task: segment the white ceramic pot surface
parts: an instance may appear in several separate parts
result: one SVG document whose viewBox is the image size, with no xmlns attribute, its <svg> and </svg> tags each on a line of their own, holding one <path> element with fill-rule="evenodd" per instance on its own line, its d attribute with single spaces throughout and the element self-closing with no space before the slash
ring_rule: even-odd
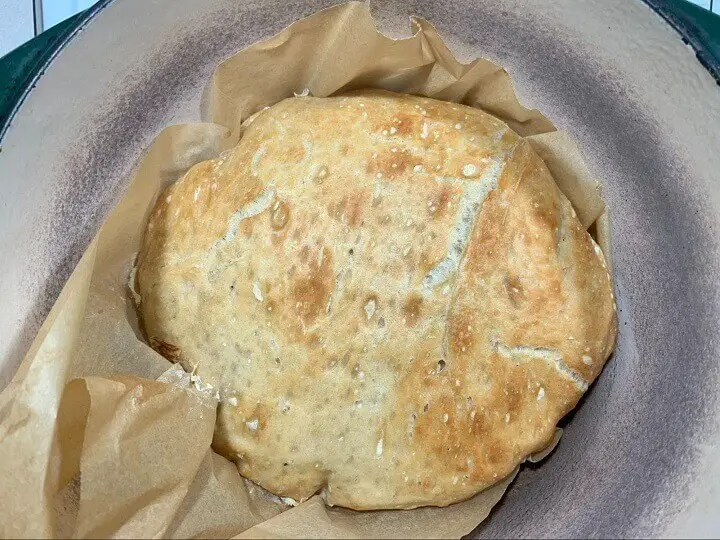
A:
<svg viewBox="0 0 720 540">
<path fill-rule="evenodd" d="M 540 110 L 580 143 L 590 169 L 603 180 L 612 223 L 620 331 L 618 350 L 578 410 L 566 422 L 566 433 L 557 451 L 541 465 L 526 467 L 490 519 L 473 533 L 478 536 L 720 536 L 720 169 L 720 89 L 675 32 L 639 0 L 457 0 L 442 2 L 388 0 L 371 4 L 382 31 L 394 37 L 408 36 L 411 13 L 431 20 L 461 60 L 484 56 L 508 68 L 523 102 Z M 208 0 L 126 0 L 110 2 L 64 47 L 23 103 L 3 141 L 0 164 L 0 383 L 5 386 L 73 267 L 109 209 L 120 196 L 140 151 L 168 124 L 198 120 L 200 91 L 218 60 L 331 3 L 324 0 Z"/>
</svg>

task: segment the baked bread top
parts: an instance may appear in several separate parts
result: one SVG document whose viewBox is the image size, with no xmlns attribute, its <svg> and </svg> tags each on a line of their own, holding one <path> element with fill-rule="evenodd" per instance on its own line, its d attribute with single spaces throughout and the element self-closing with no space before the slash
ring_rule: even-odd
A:
<svg viewBox="0 0 720 540">
<path fill-rule="evenodd" d="M 198 164 L 161 194 L 151 214 L 137 268 L 140 310 L 151 345 L 220 391 L 215 447 L 238 464 L 240 473 L 276 494 L 301 501 L 321 490 L 328 503 L 358 509 L 401 508 L 448 504 L 463 500 L 501 480 L 529 455 L 549 444 L 557 424 L 597 376 L 614 346 L 617 326 L 611 281 L 601 250 L 579 222 L 572 207 L 530 145 L 494 116 L 462 105 L 380 91 L 365 91 L 332 98 L 299 97 L 285 100 L 253 117 L 238 145 L 216 159 Z"/>
</svg>

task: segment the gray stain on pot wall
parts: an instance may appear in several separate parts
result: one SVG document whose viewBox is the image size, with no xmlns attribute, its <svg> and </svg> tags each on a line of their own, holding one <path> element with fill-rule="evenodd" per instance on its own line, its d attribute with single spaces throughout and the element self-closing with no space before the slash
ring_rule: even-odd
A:
<svg viewBox="0 0 720 540">
<path fill-rule="evenodd" d="M 658 505 L 672 506 L 683 497 L 667 498 L 677 487 L 669 479 L 686 479 L 693 475 L 693 434 L 704 426 L 706 393 L 714 390 L 719 371 L 710 351 L 712 339 L 718 337 L 718 329 L 710 324 L 719 307 L 708 270 L 720 258 L 708 201 L 704 201 L 671 144 L 633 101 L 632 93 L 591 61 L 592 54 L 555 35 L 537 20 L 525 21 L 496 7 L 493 3 L 417 4 L 386 3 L 382 11 L 423 15 L 455 40 L 478 47 L 501 61 L 507 54 L 528 80 L 540 81 L 545 95 L 555 95 L 562 103 L 560 114 L 573 126 L 585 126 L 591 135 L 583 147 L 602 171 L 613 224 L 615 264 L 620 287 L 621 333 L 618 351 L 583 405 L 574 416 L 557 451 L 545 464 L 524 471 L 492 518 L 475 532 L 483 536 L 620 536 L 658 534 L 664 524 L 638 521 Z M 87 133 L 68 151 L 64 175 L 71 180 L 54 195 L 57 205 L 50 221 L 54 228 L 40 235 L 35 252 L 43 255 L 44 298 L 28 331 L 34 333 L 105 214 L 119 196 L 137 154 L 171 118 L 176 101 L 187 96 L 187 86 L 199 84 L 209 76 L 214 61 L 257 39 L 268 36 L 298 17 L 333 2 L 265 3 L 263 9 L 247 5 L 221 11 L 203 25 L 178 28 L 179 38 L 150 54 L 133 79 L 123 80 L 95 120 L 87 122 Z M 669 520 L 673 513 L 666 508 L 662 519 Z"/>
<path fill-rule="evenodd" d="M 563 112 L 572 125 L 591 126 L 596 138 L 592 151 L 602 155 L 603 172 L 613 225 L 615 270 L 622 281 L 619 349 L 566 433 L 551 462 L 524 472 L 493 517 L 474 532 L 485 537 L 541 536 L 610 537 L 657 534 L 663 524 L 643 520 L 655 505 L 664 505 L 663 520 L 682 510 L 688 498 L 672 480 L 694 477 L 692 461 L 697 429 L 704 424 L 706 396 L 717 388 L 718 368 L 709 344 L 719 330 L 713 322 L 715 286 L 708 271 L 718 252 L 711 219 L 714 211 L 692 183 L 694 179 L 681 165 L 666 137 L 642 113 L 642 106 L 609 74 L 587 60 L 592 56 L 571 46 L 533 20 L 468 3 L 459 19 L 457 13 L 438 4 L 428 11 L 418 4 L 417 11 L 453 31 L 458 40 L 478 46 L 502 59 L 507 42 L 520 43 L 520 51 L 513 51 L 514 61 L 526 78 L 543 80 L 545 94 L 561 96 Z M 638 352 L 628 341 L 634 331 Z M 632 372 L 622 364 L 634 363 Z M 609 411 L 605 399 L 614 402 Z M 686 364 L 692 358 L 692 370 Z"/>
<path fill-rule="evenodd" d="M 54 206 L 47 221 L 38 225 L 39 230 L 29 251 L 38 258 L 31 266 L 35 273 L 25 276 L 30 283 L 42 283 L 34 308 L 22 324 L 23 331 L 11 348 L 9 365 L 13 368 L 19 363 L 68 278 L 108 212 L 121 196 L 132 168 L 139 158 L 141 150 L 149 145 L 156 134 L 168 125 L 177 101 L 188 97 L 188 86 L 203 84 L 209 79 L 215 63 L 249 44 L 272 35 L 298 18 L 333 4 L 328 1 L 293 9 L 289 4 L 279 3 L 271 9 L 277 14 L 269 28 L 265 10 L 247 4 L 242 10 L 228 8 L 218 13 L 213 22 L 222 24 L 213 28 L 199 26 L 176 29 L 183 38 L 168 42 L 167 46 L 148 55 L 146 64 L 139 65 L 134 77 L 121 80 L 116 88 L 108 88 L 107 100 L 93 118 L 88 118 L 86 131 L 67 147 L 63 175 L 69 181 L 56 186 L 57 192 L 53 194 Z"/>
</svg>

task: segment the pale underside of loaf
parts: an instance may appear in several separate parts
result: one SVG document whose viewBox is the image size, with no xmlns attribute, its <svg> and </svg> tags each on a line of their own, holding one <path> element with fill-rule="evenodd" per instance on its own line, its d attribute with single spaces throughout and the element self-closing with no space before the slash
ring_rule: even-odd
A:
<svg viewBox="0 0 720 540">
<path fill-rule="evenodd" d="M 198 164 L 160 196 L 151 215 L 137 271 L 141 313 L 151 345 L 218 389 L 222 397 L 214 446 L 237 464 L 241 473 L 276 494 L 302 500 L 321 490 L 329 503 L 357 509 L 398 508 L 448 504 L 464 500 L 502 479 L 529 455 L 549 444 L 558 421 L 568 412 L 599 373 L 615 342 L 616 322 L 612 287 L 602 254 L 530 145 L 493 116 L 462 105 L 375 91 L 330 98 L 292 97 L 258 114 L 247 127 L 239 145 L 214 160 Z"/>
</svg>

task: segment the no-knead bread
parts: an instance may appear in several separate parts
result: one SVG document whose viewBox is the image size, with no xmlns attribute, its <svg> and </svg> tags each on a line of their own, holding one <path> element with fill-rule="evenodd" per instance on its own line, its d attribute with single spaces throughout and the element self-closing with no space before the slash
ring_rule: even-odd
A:
<svg viewBox="0 0 720 540">
<path fill-rule="evenodd" d="M 365 91 L 332 98 L 297 97 L 283 101 L 253 117 L 237 146 L 213 160 L 200 163 L 161 194 L 151 214 L 136 273 L 141 313 L 151 345 L 220 391 L 215 447 L 237 463 L 242 474 L 276 494 L 301 501 L 322 489 L 328 503 L 358 509 L 402 508 L 450 504 L 470 497 L 508 475 L 524 458 L 549 444 L 557 424 L 599 374 L 614 345 L 617 326 L 611 282 L 601 250 L 579 223 L 572 207 L 530 145 L 492 115 L 462 105 L 380 91 Z"/>
</svg>

